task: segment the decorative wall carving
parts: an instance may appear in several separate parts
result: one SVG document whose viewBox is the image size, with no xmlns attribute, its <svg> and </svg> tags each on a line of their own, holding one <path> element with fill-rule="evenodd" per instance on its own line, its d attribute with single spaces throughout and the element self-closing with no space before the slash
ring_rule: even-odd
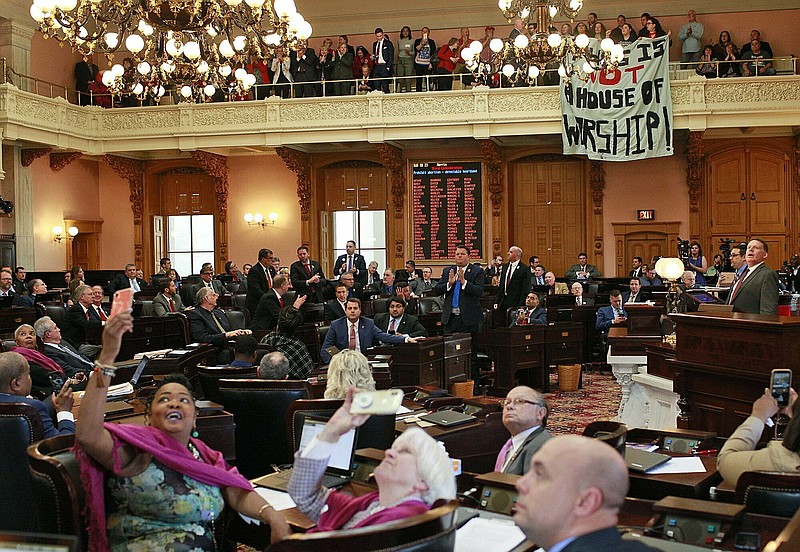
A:
<svg viewBox="0 0 800 552">
<path fill-rule="evenodd" d="M 83 154 L 80 152 L 56 152 L 50 154 L 50 166 L 51 170 L 58 172 L 73 162 L 81 158 Z"/>
<path fill-rule="evenodd" d="M 698 213 L 700 209 L 700 200 L 703 183 L 703 132 L 694 132 L 689 132 L 687 150 L 687 182 L 690 204 L 690 213 Z"/>
<path fill-rule="evenodd" d="M 297 175 L 297 192 L 301 213 L 301 221 L 309 221 L 310 217 L 312 188 L 311 167 L 311 155 L 290 148 L 282 147 L 278 147 L 275 152 L 280 156 L 287 168 Z"/>
<path fill-rule="evenodd" d="M 796 134 L 794 144 L 795 162 L 794 183 L 796 192 L 796 196 L 800 197 L 800 134 Z"/>
<path fill-rule="evenodd" d="M 490 194 L 493 216 L 500 218 L 501 214 L 503 195 L 505 186 L 504 185 L 502 171 L 502 160 L 500 148 L 491 140 L 481 140 L 480 144 L 483 156 L 484 169 L 487 176 L 487 188 Z"/>
<path fill-rule="evenodd" d="M 203 151 L 196 150 L 191 152 L 192 158 L 201 165 L 204 171 L 215 178 L 215 187 L 217 206 L 219 213 L 220 223 L 225 224 L 227 219 L 228 179 L 228 172 L 227 157 Z"/>
<path fill-rule="evenodd" d="M 31 165 L 35 159 L 39 158 L 52 152 L 52 148 L 28 148 L 26 149 L 22 149 L 21 154 L 21 162 L 22 166 L 27 167 Z"/>
<path fill-rule="evenodd" d="M 129 181 L 130 193 L 129 198 L 134 217 L 134 225 L 141 225 L 143 217 L 144 195 L 144 184 L 143 180 L 144 172 L 144 167 L 143 162 L 128 158 L 108 154 L 104 156 L 104 160 L 117 175 Z"/>
<path fill-rule="evenodd" d="M 605 182 L 605 173 L 602 161 L 594 160 L 590 162 L 590 187 L 594 212 L 595 215 L 602 215 L 603 211 L 603 201 Z"/>
<path fill-rule="evenodd" d="M 394 213 L 395 220 L 403 220 L 403 215 L 404 201 L 406 193 L 406 177 L 405 164 L 402 151 L 398 148 L 389 144 L 384 143 L 377 145 L 376 149 L 383 165 L 389 169 L 391 174 L 391 194 L 393 199 Z"/>
</svg>

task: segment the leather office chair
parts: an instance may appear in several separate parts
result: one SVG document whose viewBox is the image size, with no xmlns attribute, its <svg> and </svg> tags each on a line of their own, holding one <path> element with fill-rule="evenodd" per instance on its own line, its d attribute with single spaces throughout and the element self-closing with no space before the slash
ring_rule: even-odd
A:
<svg viewBox="0 0 800 552">
<path fill-rule="evenodd" d="M 309 416 L 328 419 L 343 404 L 343 400 L 337 399 L 299 399 L 290 404 L 287 414 L 287 432 L 288 444 L 292 450 L 298 449 L 304 417 Z M 356 445 L 358 449 L 365 448 L 376 448 L 380 450 L 384 450 L 391 447 L 395 437 L 395 415 L 372 415 L 359 429 Z"/>
<path fill-rule="evenodd" d="M 18 308 L 0 309 L 0 333 L 10 335 L 22 324 L 28 324 L 33 325 L 39 314 L 36 308 L 29 308 Z"/>
<path fill-rule="evenodd" d="M 736 489 L 736 501 L 745 505 L 746 510 L 750 513 L 784 517 L 792 517 L 800 508 L 800 474 L 759 471 L 749 471 L 743 473 L 738 479 Z"/>
<path fill-rule="evenodd" d="M 229 293 L 234 295 L 238 293 L 239 288 L 241 284 L 238 282 L 229 282 L 224 284 L 226 289 Z"/>
<path fill-rule="evenodd" d="M 247 478 L 254 478 L 271 472 L 271 464 L 287 464 L 293 461 L 293 449 L 289 449 L 286 431 L 286 418 L 289 405 L 296 399 L 308 399 L 312 393 L 306 381 L 284 380 L 234 379 L 220 379 L 219 384 L 219 399 L 225 410 L 233 414 L 236 427 L 236 463 L 240 472 Z"/>
<path fill-rule="evenodd" d="M 244 308 L 246 307 L 246 301 L 247 293 L 234 293 L 232 300 L 232 305 L 237 307 Z"/>
<path fill-rule="evenodd" d="M 155 315 L 154 305 L 152 300 L 143 300 L 138 302 L 142 304 L 141 311 L 141 317 L 151 317 Z"/>
<path fill-rule="evenodd" d="M 268 552 L 337 552 L 355 550 L 362 552 L 439 552 L 453 550 L 455 543 L 455 513 L 458 506 L 457 502 L 450 502 L 419 515 L 375 526 L 339 531 L 312 533 L 297 533 L 268 547 Z"/>
<path fill-rule="evenodd" d="M 34 484 L 36 509 L 42 532 L 74 535 L 78 537 L 80 550 L 86 550 L 87 539 L 84 520 L 82 514 L 85 503 L 83 487 L 81 482 L 79 465 L 71 449 L 74 444 L 74 435 L 59 435 L 39 442 L 28 447 L 27 452 Z"/>
<path fill-rule="evenodd" d="M 194 283 L 191 284 L 183 280 L 179 292 L 180 297 L 182 302 L 185 307 L 194 306 L 195 302 Z"/>
<path fill-rule="evenodd" d="M 0 403 L 0 439 L 3 443 L 0 447 L 0 506 L 0 531 L 36 531 L 36 518 L 34 514 L 33 485 L 26 454 L 27 447 L 32 443 L 43 438 L 44 431 L 39 414 L 35 407 L 25 403 Z"/>
<path fill-rule="evenodd" d="M 418 302 L 419 314 L 422 315 L 434 313 L 442 313 L 443 298 L 439 296 L 433 296 L 431 297 L 424 297 L 418 298 Z"/>
<path fill-rule="evenodd" d="M 623 423 L 611 421 L 595 421 L 587 425 L 583 432 L 584 436 L 595 438 L 607 443 L 615 449 L 624 457 L 625 455 L 625 445 L 627 434 L 627 426 Z"/>
<path fill-rule="evenodd" d="M 372 314 L 373 316 L 380 313 L 388 313 L 388 303 L 390 298 L 384 297 L 380 297 L 372 300 Z"/>
<path fill-rule="evenodd" d="M 317 330 L 317 337 L 319 345 L 316 356 L 320 356 L 318 354 L 319 350 L 324 342 L 327 334 L 331 326 L 328 325 L 317 326 L 316 332 Z M 318 365 L 322 365 L 324 364 L 320 358 Z M 313 357 L 316 355 L 312 355 L 312 359 Z"/>
<path fill-rule="evenodd" d="M 232 329 L 246 329 L 250 327 L 250 313 L 245 307 L 236 307 L 232 306 L 230 307 L 226 307 L 222 309 L 227 317 L 230 323 Z"/>
<path fill-rule="evenodd" d="M 220 403 L 219 390 L 219 379 L 249 379 L 257 378 L 257 366 L 248 367 L 218 366 L 207 366 L 197 365 L 197 374 L 200 384 L 202 390 L 201 397 L 214 402 Z"/>
</svg>

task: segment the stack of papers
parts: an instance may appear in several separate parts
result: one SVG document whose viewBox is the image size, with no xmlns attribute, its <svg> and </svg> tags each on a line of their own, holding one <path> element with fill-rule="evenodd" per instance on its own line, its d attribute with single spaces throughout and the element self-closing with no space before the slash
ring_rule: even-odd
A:
<svg viewBox="0 0 800 552">
<path fill-rule="evenodd" d="M 456 535 L 455 552 L 485 552 L 489 550 L 496 552 L 510 551 L 525 540 L 525 536 L 519 528 L 510 520 L 490 519 L 477 517 L 472 519 L 457 531 Z"/>
<path fill-rule="evenodd" d="M 161 349 L 163 350 L 158 350 L 142 352 L 135 354 L 134 357 L 135 360 L 140 360 L 145 355 L 152 359 L 153 357 L 160 356 L 167 354 L 173 350 L 171 349 Z"/>
<path fill-rule="evenodd" d="M 134 393 L 134 389 L 130 382 L 126 382 L 126 383 L 114 385 L 109 386 L 107 393 L 108 399 L 115 398 L 125 397 Z M 82 391 L 76 394 L 78 398 L 83 398 L 85 392 Z"/>
<path fill-rule="evenodd" d="M 284 492 L 263 487 L 255 487 L 255 492 L 257 493 L 263 498 L 277 511 L 285 510 L 296 507 L 296 505 L 287 492 Z M 243 520 L 251 524 L 259 525 L 260 521 L 240 513 Z"/>
</svg>

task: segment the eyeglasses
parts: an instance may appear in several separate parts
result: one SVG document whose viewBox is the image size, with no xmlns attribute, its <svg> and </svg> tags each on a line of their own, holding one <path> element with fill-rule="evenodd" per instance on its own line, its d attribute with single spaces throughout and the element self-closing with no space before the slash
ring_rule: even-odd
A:
<svg viewBox="0 0 800 552">
<path fill-rule="evenodd" d="M 508 406 L 508 405 L 521 406 L 524 404 L 528 404 L 533 405 L 540 406 L 544 407 L 545 406 L 541 403 L 520 398 L 513 399 L 503 399 L 498 402 L 504 408 Z"/>
</svg>

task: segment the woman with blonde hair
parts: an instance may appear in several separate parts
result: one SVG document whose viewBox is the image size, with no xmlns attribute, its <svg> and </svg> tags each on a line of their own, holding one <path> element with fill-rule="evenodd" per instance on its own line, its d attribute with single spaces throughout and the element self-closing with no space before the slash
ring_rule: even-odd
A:
<svg viewBox="0 0 800 552">
<path fill-rule="evenodd" d="M 343 350 L 332 357 L 327 373 L 328 377 L 326 390 L 324 394 L 324 399 L 345 399 L 348 388 L 353 387 L 358 390 L 375 391 L 375 382 L 367 359 L 360 351 L 350 350 Z"/>
</svg>

